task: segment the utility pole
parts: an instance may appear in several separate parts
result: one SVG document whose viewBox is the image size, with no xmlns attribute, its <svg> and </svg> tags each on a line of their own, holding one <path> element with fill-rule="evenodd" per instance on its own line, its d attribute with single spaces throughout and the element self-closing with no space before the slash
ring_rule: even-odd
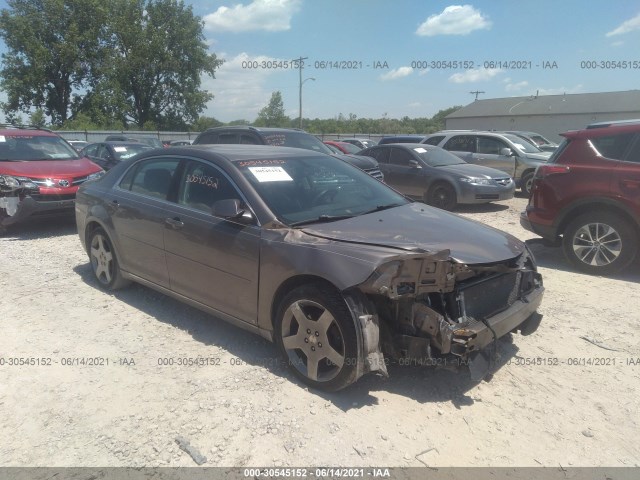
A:
<svg viewBox="0 0 640 480">
<path fill-rule="evenodd" d="M 479 93 L 480 94 L 484 94 L 486 92 L 482 91 L 473 91 L 469 92 L 471 94 L 475 94 L 475 100 L 479 99 L 478 98 Z"/>
<path fill-rule="evenodd" d="M 303 83 L 302 76 L 303 61 L 309 58 L 307 57 L 298 57 L 300 58 L 293 60 L 298 62 L 299 78 L 299 128 L 302 129 L 302 87 Z"/>
</svg>

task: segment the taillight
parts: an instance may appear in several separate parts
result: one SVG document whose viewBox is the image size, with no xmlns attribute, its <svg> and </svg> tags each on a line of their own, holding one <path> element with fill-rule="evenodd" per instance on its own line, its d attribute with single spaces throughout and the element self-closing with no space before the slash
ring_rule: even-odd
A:
<svg viewBox="0 0 640 480">
<path fill-rule="evenodd" d="M 547 177 L 551 175 L 570 173 L 570 169 L 568 166 L 549 164 L 546 165 L 540 165 L 536 170 L 535 174 L 535 178 L 539 179 Z"/>
</svg>

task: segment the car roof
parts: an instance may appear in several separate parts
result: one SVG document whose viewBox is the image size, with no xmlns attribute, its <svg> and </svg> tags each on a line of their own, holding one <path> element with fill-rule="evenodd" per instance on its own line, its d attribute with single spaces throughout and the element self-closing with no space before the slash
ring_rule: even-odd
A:
<svg viewBox="0 0 640 480">
<path fill-rule="evenodd" d="M 404 147 L 406 149 L 422 148 L 426 150 L 431 150 L 440 149 L 440 147 L 428 144 L 418 143 L 408 143 L 405 142 L 401 143 L 389 143 L 380 145 L 376 145 L 368 148 L 375 148 L 396 147 L 400 148 Z"/>
<path fill-rule="evenodd" d="M 58 135 L 50 130 L 46 129 L 42 129 L 31 127 L 18 127 L 14 128 L 10 127 L 0 128 L 0 135 L 3 136 L 39 136 L 58 137 Z"/>
<path fill-rule="evenodd" d="M 306 149 L 287 147 L 256 145 L 230 144 L 200 144 L 196 145 L 175 146 L 164 149 L 163 154 L 174 152 L 186 152 L 201 151 L 212 154 L 216 157 L 232 162 L 247 160 L 272 159 L 288 159 L 302 157 L 312 157 L 321 155 L 329 157 L 330 155 Z M 156 155 L 153 151 L 151 154 Z"/>
<path fill-rule="evenodd" d="M 205 131 L 210 132 L 225 130 L 250 130 L 258 132 L 298 132 L 309 133 L 301 129 L 293 128 L 262 127 L 257 127 L 250 125 L 235 125 L 231 126 L 211 127 Z"/>
<path fill-rule="evenodd" d="M 131 146 L 147 148 L 154 148 L 142 142 L 121 141 L 113 140 L 109 140 L 111 141 L 95 142 L 97 143 L 101 143 L 113 146 Z"/>
</svg>

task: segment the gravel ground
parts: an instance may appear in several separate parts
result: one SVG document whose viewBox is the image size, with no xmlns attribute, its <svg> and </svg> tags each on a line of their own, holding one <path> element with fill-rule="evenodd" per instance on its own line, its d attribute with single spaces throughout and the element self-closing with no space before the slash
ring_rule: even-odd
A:
<svg viewBox="0 0 640 480">
<path fill-rule="evenodd" d="M 611 279 L 578 274 L 566 264 L 559 249 L 533 245 L 547 289 L 540 312 L 545 316 L 539 330 L 529 337 L 513 336 L 500 343 L 501 366 L 490 380 L 474 384 L 468 374 L 423 367 L 391 367 L 389 380 L 369 375 L 345 391 L 330 395 L 304 388 L 279 364 L 274 346 L 266 341 L 138 284 L 112 295 L 98 289 L 71 220 L 20 226 L 0 240 L 1 333 L 0 346 L 0 466 L 194 466 L 198 463 L 209 466 L 640 466 L 639 420 L 640 344 L 635 332 L 640 320 L 640 264 Z M 520 227 L 518 217 L 527 200 L 517 198 L 497 204 L 462 209 L 459 214 L 498 227 L 526 240 L 532 236 Z M 209 358 L 206 366 L 178 365 L 179 358 Z M 30 365 L 11 365 L 24 358 Z"/>
</svg>

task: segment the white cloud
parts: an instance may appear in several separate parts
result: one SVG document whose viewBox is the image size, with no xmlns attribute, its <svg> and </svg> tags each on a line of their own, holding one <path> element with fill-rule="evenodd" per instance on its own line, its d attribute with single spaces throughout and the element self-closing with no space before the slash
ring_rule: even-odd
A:
<svg viewBox="0 0 640 480">
<path fill-rule="evenodd" d="M 292 17 L 300 8 L 300 0 L 253 0 L 249 5 L 237 4 L 231 7 L 221 6 L 213 13 L 204 16 L 205 27 L 207 30 L 241 32 L 262 30 L 271 32 L 289 30 Z"/>
<path fill-rule="evenodd" d="M 391 70 L 384 74 L 380 75 L 380 79 L 384 81 L 394 80 L 396 79 L 405 77 L 409 75 L 413 72 L 413 68 L 404 66 L 406 67 L 400 67 L 396 69 Z"/>
<path fill-rule="evenodd" d="M 619 26 L 613 30 L 605 34 L 608 37 L 624 34 L 636 30 L 640 30 L 640 13 L 634 17 L 624 22 Z"/>
<path fill-rule="evenodd" d="M 421 102 L 413 102 L 408 104 L 408 107 L 413 108 L 418 108 L 422 106 Z"/>
<path fill-rule="evenodd" d="M 421 76 L 423 76 L 427 74 L 430 70 L 429 68 L 425 69 L 422 69 L 419 73 L 418 75 Z"/>
<path fill-rule="evenodd" d="M 456 83 L 467 83 L 472 82 L 485 81 L 490 79 L 503 72 L 503 70 L 498 68 L 491 68 L 487 69 L 472 69 L 468 70 L 463 73 L 458 73 L 454 74 L 449 77 L 449 81 Z"/>
<path fill-rule="evenodd" d="M 490 29 L 492 22 L 477 9 L 470 5 L 453 5 L 445 8 L 442 13 L 429 16 L 418 28 L 415 33 L 421 36 L 450 35 L 466 35 L 475 30 L 482 29 Z"/>
<path fill-rule="evenodd" d="M 508 92 L 514 92 L 519 91 L 528 86 L 528 82 L 526 81 L 520 81 L 522 82 L 514 83 L 507 83 L 504 89 Z"/>
<path fill-rule="evenodd" d="M 616 41 L 611 43 L 611 46 L 615 47 L 619 47 L 623 45 L 624 45 L 625 42 L 623 41 Z"/>
<path fill-rule="evenodd" d="M 214 94 L 215 98 L 208 105 L 204 115 L 214 117 L 221 121 L 228 121 L 242 119 L 252 121 L 256 118 L 258 111 L 268 103 L 271 95 L 278 88 L 267 88 L 267 81 L 275 74 L 296 75 L 290 70 L 250 68 L 248 66 L 262 63 L 282 60 L 266 56 L 252 56 L 245 52 L 228 59 L 223 52 L 218 56 L 226 61 L 216 72 L 216 78 L 207 77 L 203 82 L 203 88 Z M 297 75 L 291 80 L 297 85 Z"/>
</svg>

